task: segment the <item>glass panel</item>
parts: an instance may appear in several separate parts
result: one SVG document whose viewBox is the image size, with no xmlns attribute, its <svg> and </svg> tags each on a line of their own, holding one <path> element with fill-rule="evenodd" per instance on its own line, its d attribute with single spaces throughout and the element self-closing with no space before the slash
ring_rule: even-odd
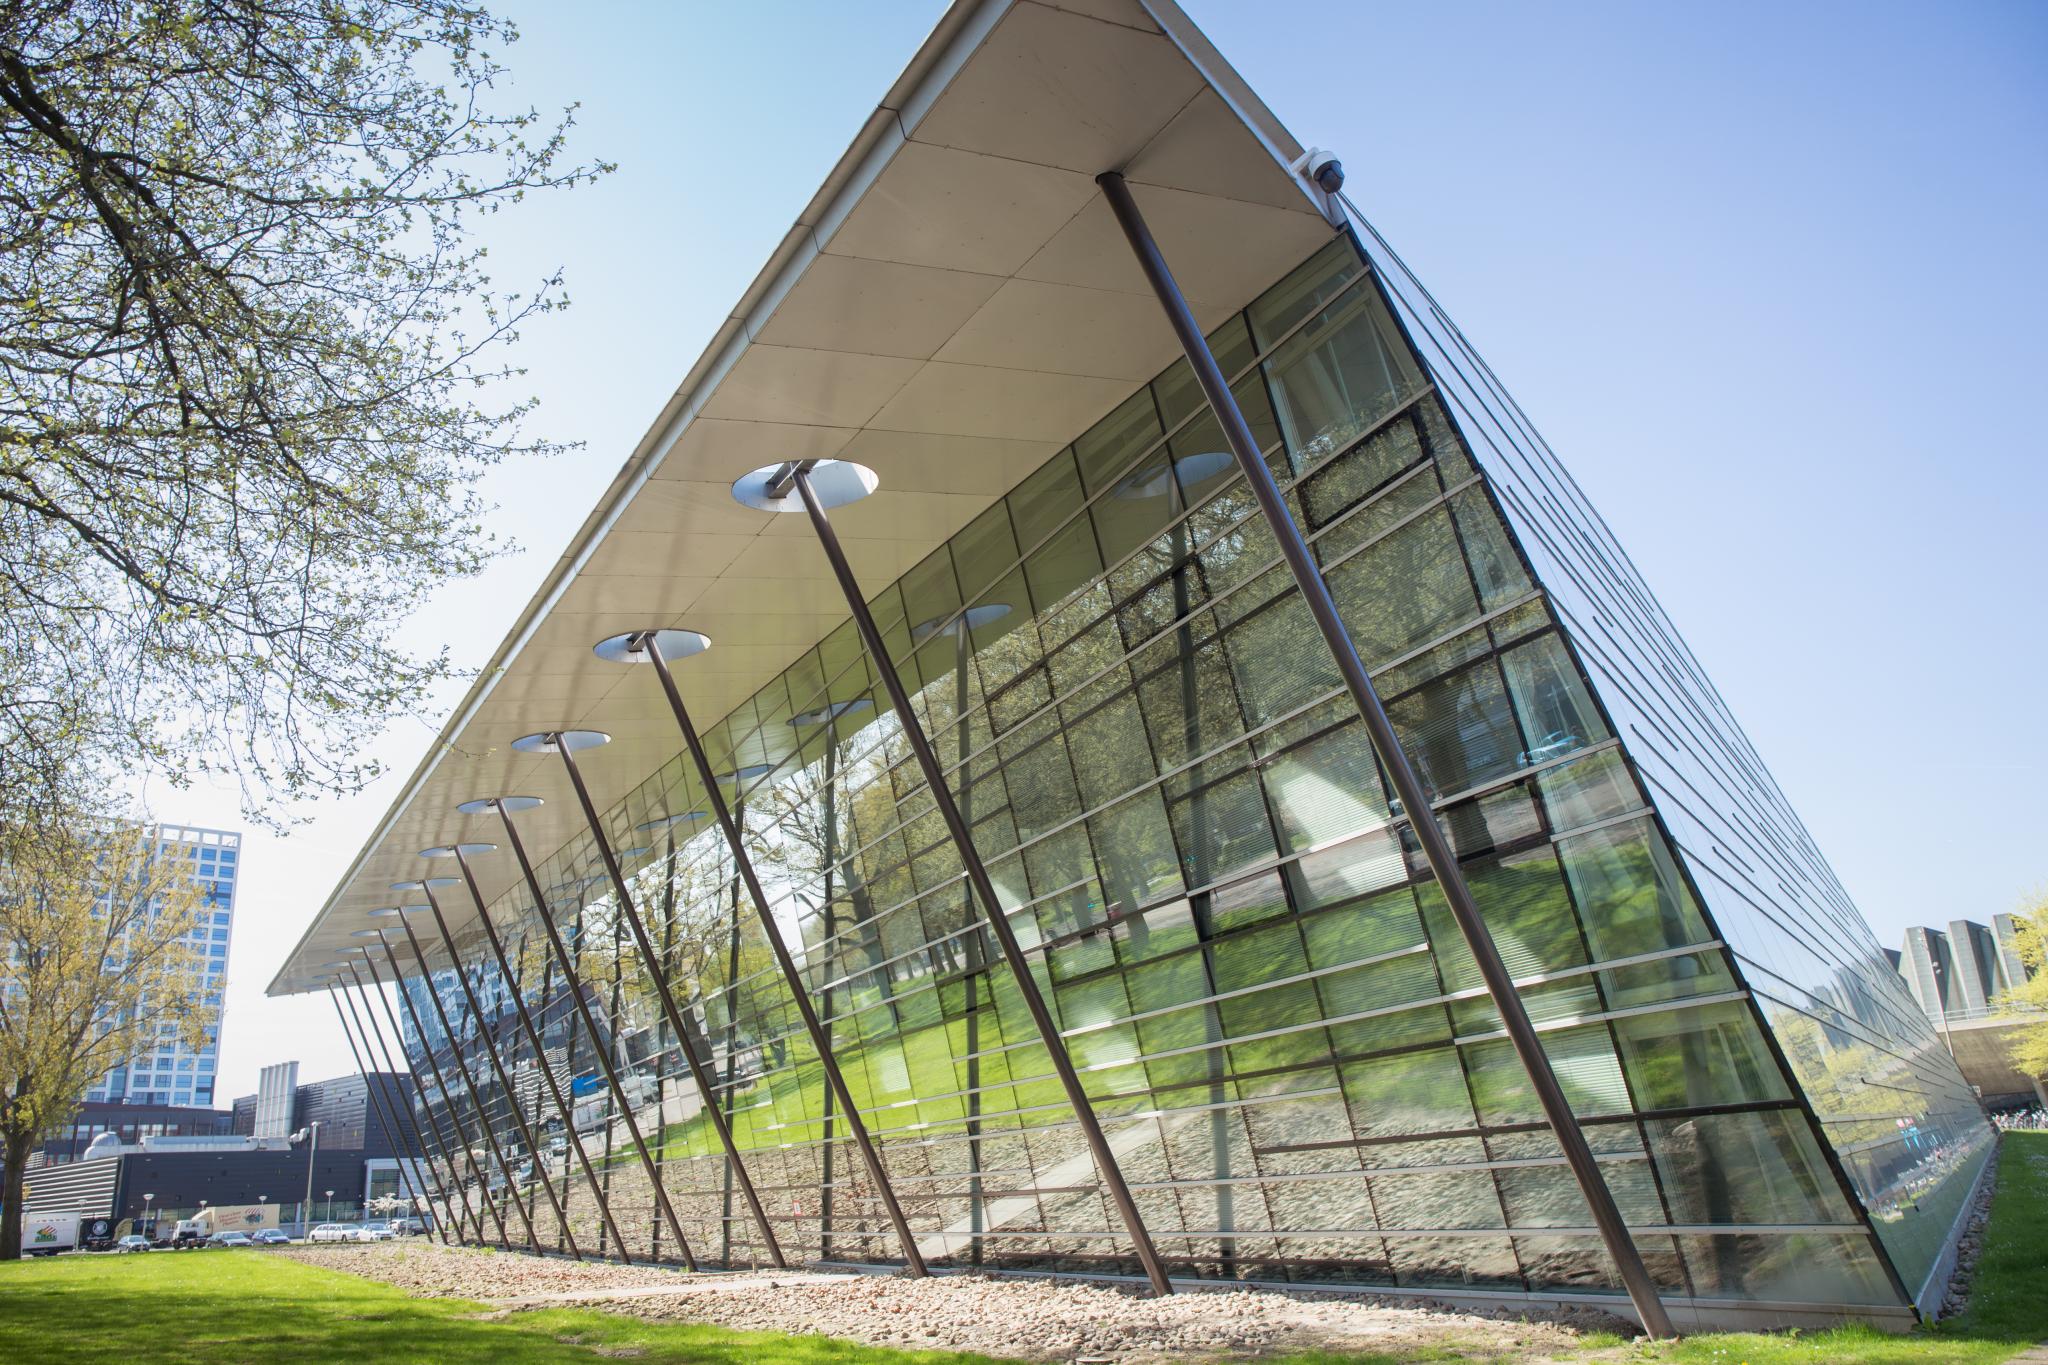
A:
<svg viewBox="0 0 2048 1365">
<path fill-rule="evenodd" d="M 1413 845 L 1412 817 L 1441 819 L 1556 1071 L 1631 1221 L 1745 1231 L 1644 1239 L 1659 1283 L 1709 1293 L 1881 1302 L 1882 1268 L 1867 1236 L 1768 1231 L 1849 1223 L 1849 1205 L 1803 1108 L 1701 1112 L 1785 1100 L 1794 1093 L 1743 990 L 1765 980 L 1803 1010 L 1757 991 L 1794 1066 L 1812 1078 L 1853 1071 L 1872 1085 L 1810 1084 L 1837 1133 L 1895 1256 L 1929 1263 L 1982 1151 L 1962 1123 L 1900 1130 L 1890 1114 L 1937 1057 L 1878 1045 L 1897 1033 L 1869 977 L 1789 939 L 1742 961 L 1712 944 L 1735 914 L 1695 866 L 1698 848 L 1737 850 L 1753 883 L 1808 884 L 1818 876 L 1802 835 L 1777 815 L 1746 746 L 1714 737 L 1721 712 L 1611 563 L 1573 563 L 1563 582 L 1613 590 L 1596 611 L 1553 614 L 1531 574 L 1602 540 L 1578 525 L 1525 535 L 1527 511 L 1576 496 L 1563 482 L 1534 492 L 1489 466 L 1487 485 L 1350 243 L 1340 238 L 1211 335 L 1251 423 L 1300 517 L 1405 746 L 1444 809 L 1396 810 L 1331 660 L 1182 363 L 1155 378 L 877 595 L 874 605 L 1070 1054 L 1102 1109 L 1156 1240 L 1181 1273 L 1377 1285 L 1618 1291 L 1464 943 Z M 954 848 L 855 635 L 843 625 L 705 732 L 718 766 L 748 770 L 742 819 L 775 911 L 910 1218 L 921 1232 L 977 1230 L 946 1264 L 1137 1271 L 1007 965 L 998 965 Z M 478 1020 L 439 982 L 466 1048 L 514 991 L 540 1006 L 550 1065 L 559 1049 L 636 1255 L 652 1253 L 652 1199 L 594 1060 L 614 1057 L 692 1242 L 721 1265 L 759 1261 L 745 1217 L 728 1217 L 725 1160 L 681 1060 L 699 1054 L 793 1255 L 888 1262 L 901 1256 L 755 917 L 737 913 L 732 866 L 689 765 L 674 757 L 605 815 L 684 1022 L 678 1039 L 588 838 L 553 851 L 539 871 L 572 952 L 575 981 L 525 953 Z M 1602 650 L 1653 648 L 1628 676 L 1681 690 L 1645 714 L 1574 651 L 1559 622 L 1597 621 Z M 1731 837 L 1662 795 L 1725 780 L 1752 826 Z M 1709 749 L 1682 773 L 1643 766 L 1635 736 L 1683 732 Z M 562 1127 L 520 1087 L 484 1099 L 495 1132 L 509 1140 L 516 1108 L 550 1137 Z M 1841 942 L 1844 912 L 1823 898 L 1798 943 Z M 564 1008 L 580 989 L 597 1027 Z M 513 901 L 507 924 L 544 911 Z M 594 1245 L 594 1208 L 574 1212 Z"/>
</svg>

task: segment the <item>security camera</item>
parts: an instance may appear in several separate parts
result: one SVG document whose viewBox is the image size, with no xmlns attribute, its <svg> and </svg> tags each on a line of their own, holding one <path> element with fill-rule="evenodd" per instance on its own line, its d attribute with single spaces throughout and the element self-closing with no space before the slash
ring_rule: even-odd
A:
<svg viewBox="0 0 2048 1365">
<path fill-rule="evenodd" d="M 1319 147 L 1312 147 L 1294 162 L 1292 169 L 1315 184 L 1327 194 L 1334 196 L 1342 189 L 1345 178 L 1341 162 L 1334 153 Z"/>
</svg>

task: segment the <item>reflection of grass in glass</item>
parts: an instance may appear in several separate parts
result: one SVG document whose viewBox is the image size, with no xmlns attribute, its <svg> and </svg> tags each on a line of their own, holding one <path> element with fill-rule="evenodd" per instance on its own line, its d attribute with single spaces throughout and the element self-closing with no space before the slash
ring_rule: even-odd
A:
<svg viewBox="0 0 2048 1365">
<path fill-rule="evenodd" d="M 1238 1074 L 1312 1068 L 1332 1055 L 1368 1053 L 1498 1028 L 1498 1015 L 1484 999 L 1459 1002 L 1448 1020 L 1441 1006 L 1397 1007 L 1437 994 L 1436 974 L 1420 954 L 1236 997 L 1218 1006 L 1224 1037 L 1279 1032 L 1225 1047 L 1227 1070 Z M 1235 990 L 1423 942 L 1417 892 L 1451 990 L 1475 985 L 1478 977 L 1433 885 L 1375 893 L 1349 905 L 1275 923 L 1288 910 L 1277 879 L 1253 879 L 1250 899 L 1217 893 L 1243 930 L 1213 944 L 1218 989 Z M 891 1001 L 875 983 L 834 994 L 839 1062 L 862 1110 L 902 1104 L 867 1115 L 879 1135 L 919 1122 L 956 1135 L 970 1112 L 967 1097 L 949 1094 L 966 1086 L 964 1022 L 938 1020 L 941 992 L 915 989 Z M 1217 1036 L 1209 1009 L 1187 1008 L 1076 1035 L 1068 1046 L 1105 1115 L 1209 1101 L 1187 1089 L 1211 1080 L 1211 1054 L 1198 1050 Z M 1056 998 L 1067 1027 L 1163 1008 L 1209 993 L 1193 922 L 1162 907 L 1141 926 L 1115 930 L 1127 968 L 1122 975 L 1094 974 L 1074 984 L 1040 983 Z M 1559 861 L 1541 846 L 1528 854 L 1474 860 L 1468 870 L 1501 945 L 1531 971 L 1582 965 L 1584 956 Z M 820 1139 L 825 1085 L 823 1068 L 810 1058 L 740 1090 L 731 1126 L 742 1150 Z M 1650 847 L 1638 837 L 1606 849 L 1609 923 L 1624 927 L 1631 948 L 1671 946 L 1690 918 L 1671 912 Z M 1068 1122 L 1063 1094 L 1034 1040 L 1030 1046 L 981 1057 L 982 1110 L 988 1130 Z M 1481 1066 L 1482 1112 L 1501 1121 L 1535 1116 L 1519 1069 Z M 1527 989 L 1524 999 L 1538 1022 L 1599 1008 L 1588 977 Z M 1027 1016 L 997 970 L 999 1027 L 985 1008 L 978 1048 L 1034 1038 Z M 1612 1057 L 1567 1087 L 1582 1111 L 1613 1109 Z M 708 1122 L 701 1116 L 667 1130 L 670 1155 L 716 1151 Z M 1324 1030 L 1299 1027 L 1324 1017 L 1373 1009 L 1398 1011 Z M 1683 1063 L 1674 1049 L 1661 1049 L 1642 1062 L 1675 1083 Z M 1573 1031 L 1547 1040 L 1568 1062 L 1593 1041 Z M 1432 1052 L 1386 1063 L 1438 1075 Z M 1290 1088 L 1284 1077 L 1261 1081 L 1255 1092 Z M 1468 1113 L 1459 1094 L 1445 1107 Z M 1108 945 L 1109 931 L 1081 942 Z M 791 1050 L 808 1054 L 807 1043 L 795 1037 Z M 1155 1060 L 1119 1066 L 1139 1053 Z"/>
</svg>

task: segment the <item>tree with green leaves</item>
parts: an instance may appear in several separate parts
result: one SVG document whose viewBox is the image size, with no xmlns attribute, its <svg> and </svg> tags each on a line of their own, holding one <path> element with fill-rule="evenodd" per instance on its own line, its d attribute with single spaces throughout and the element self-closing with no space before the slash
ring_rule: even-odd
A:
<svg viewBox="0 0 2048 1365">
<path fill-rule="evenodd" d="M 2024 1017 L 2027 1023 L 2007 1044 L 2014 1065 L 2032 1078 L 2048 1077 L 2048 888 L 2027 895 L 2015 916 L 2018 931 L 2016 948 L 2030 975 L 2025 982 L 2013 983 L 1998 1001 L 2005 1013 Z"/>
<path fill-rule="evenodd" d="M 0 828 L 0 1158 L 4 1158 L 4 1180 L 0 1180 L 0 1261 L 20 1258 L 25 1168 L 37 1142 L 69 1120 L 88 1088 L 145 1049 L 173 1037 L 199 1047 L 206 1025 L 218 1018 L 218 1000 L 202 988 L 193 939 L 204 900 L 190 863 L 147 826 L 87 822 L 73 825 L 45 824 Z"/>
<path fill-rule="evenodd" d="M 494 56 L 517 38 L 511 24 L 452 0 L 19 0 L 0 8 L 0 754 L 0 809 L 79 766 L 144 763 L 180 782 L 203 772 L 233 775 L 258 819 L 268 799 L 356 789 L 374 775 L 363 744 L 451 669 L 448 659 L 401 648 L 395 629 L 437 585 L 477 572 L 501 547 L 485 529 L 475 481 L 501 460 L 555 449 L 522 431 L 531 403 L 506 396 L 518 373 L 504 358 L 523 323 L 564 303 L 558 276 L 512 292 L 490 279 L 476 223 L 534 191 L 576 185 L 610 168 L 567 161 L 569 116 L 495 107 L 507 73 Z"/>
</svg>

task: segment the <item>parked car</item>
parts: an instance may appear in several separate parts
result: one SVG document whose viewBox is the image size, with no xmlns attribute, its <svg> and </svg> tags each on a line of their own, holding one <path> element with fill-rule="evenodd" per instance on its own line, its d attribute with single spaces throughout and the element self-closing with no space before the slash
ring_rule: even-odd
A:
<svg viewBox="0 0 2048 1365">
<path fill-rule="evenodd" d="M 424 1220 L 417 1217 L 404 1217 L 392 1221 L 391 1226 L 393 1231 L 404 1236 L 424 1235 L 427 1230 Z"/>
<path fill-rule="evenodd" d="M 361 1225 L 354 1229 L 354 1240 L 362 1242 L 396 1241 L 398 1236 L 387 1222 L 370 1222 Z"/>
<path fill-rule="evenodd" d="M 149 1237 L 135 1234 L 120 1237 L 113 1248 L 116 1253 L 148 1252 L 155 1245 Z"/>
<path fill-rule="evenodd" d="M 207 1239 L 206 1245 L 217 1248 L 244 1248 L 254 1245 L 248 1233 L 237 1230 L 229 1230 L 216 1233 Z"/>
<path fill-rule="evenodd" d="M 308 1241 L 314 1243 L 351 1242 L 356 1240 L 356 1230 L 353 1225 L 338 1223 L 323 1223 L 314 1227 L 308 1237 Z"/>
<path fill-rule="evenodd" d="M 285 1245 L 290 1243 L 291 1239 L 287 1233 L 273 1227 L 260 1230 L 252 1235 L 250 1240 L 259 1245 Z"/>
</svg>

